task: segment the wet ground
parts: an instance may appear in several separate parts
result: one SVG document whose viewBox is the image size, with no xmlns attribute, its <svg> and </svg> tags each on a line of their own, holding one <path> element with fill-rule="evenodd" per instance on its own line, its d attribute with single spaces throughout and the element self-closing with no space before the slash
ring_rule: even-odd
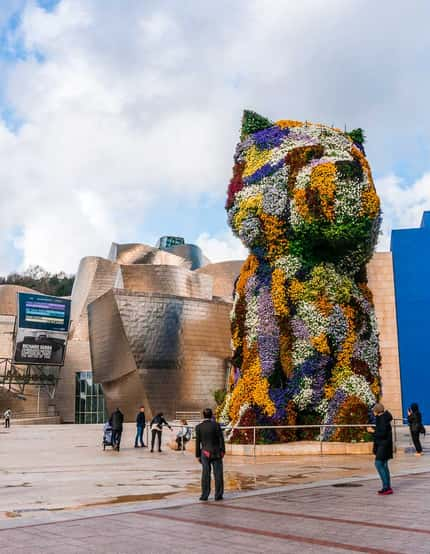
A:
<svg viewBox="0 0 430 554">
<path fill-rule="evenodd" d="M 2 431 L 0 442 L 0 520 L 10 520 L 14 518 L 30 519 L 44 515 L 114 505 L 198 496 L 200 489 L 200 467 L 192 452 L 174 452 L 165 444 L 162 453 L 151 454 L 147 449 L 134 449 L 134 425 L 126 425 L 120 453 L 101 449 L 102 425 L 27 426 L 11 427 L 10 431 Z M 225 483 L 227 491 L 245 491 L 365 476 L 374 473 L 372 456 L 303 456 L 287 457 L 275 456 L 271 457 L 226 457 L 225 462 Z M 430 468 L 430 454 L 419 459 L 411 454 L 401 454 L 392 463 L 392 472 Z M 165 431 L 164 438 L 166 444 L 174 436 Z"/>
</svg>

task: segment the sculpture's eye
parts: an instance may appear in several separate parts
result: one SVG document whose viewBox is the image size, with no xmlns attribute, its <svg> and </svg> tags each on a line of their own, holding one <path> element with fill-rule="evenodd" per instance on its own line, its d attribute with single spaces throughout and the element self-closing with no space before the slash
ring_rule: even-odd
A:
<svg viewBox="0 0 430 554">
<path fill-rule="evenodd" d="M 305 156 L 306 163 L 308 163 L 314 160 L 320 159 L 323 155 L 324 152 L 322 147 L 321 146 L 317 146 L 315 147 L 311 147 L 305 150 L 304 154 Z"/>
<path fill-rule="evenodd" d="M 356 160 L 351 161 L 343 160 L 335 162 L 337 173 L 340 178 L 346 180 L 357 180 L 361 181 L 363 177 L 363 170 L 361 164 Z"/>
</svg>

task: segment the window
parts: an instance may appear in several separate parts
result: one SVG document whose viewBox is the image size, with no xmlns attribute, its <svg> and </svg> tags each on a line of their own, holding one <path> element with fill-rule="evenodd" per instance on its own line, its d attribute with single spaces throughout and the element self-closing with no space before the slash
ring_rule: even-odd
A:
<svg viewBox="0 0 430 554">
<path fill-rule="evenodd" d="M 104 396 L 101 384 L 93 384 L 92 371 L 76 372 L 75 401 L 75 423 L 89 424 L 90 423 L 104 423 L 107 419 L 107 414 Z"/>
<path fill-rule="evenodd" d="M 174 247 L 178 245 L 182 245 L 186 243 L 185 242 L 184 238 L 180 237 L 172 236 L 162 236 L 157 242 L 157 243 L 156 247 L 160 249 L 169 249 Z"/>
</svg>

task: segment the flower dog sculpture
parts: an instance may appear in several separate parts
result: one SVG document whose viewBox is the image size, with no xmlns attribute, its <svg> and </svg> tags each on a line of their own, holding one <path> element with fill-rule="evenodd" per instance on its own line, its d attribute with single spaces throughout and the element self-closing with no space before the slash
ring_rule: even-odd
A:
<svg viewBox="0 0 430 554">
<path fill-rule="evenodd" d="M 348 133 L 320 124 L 283 120 L 274 123 L 253 112 L 245 111 L 242 122 L 241 142 L 237 145 L 232 179 L 229 186 L 226 207 L 229 225 L 250 251 L 236 282 L 231 320 L 233 361 L 229 390 L 218 412 L 220 419 L 235 426 L 253 425 L 302 424 L 330 425 L 368 422 L 371 408 L 380 395 L 380 358 L 377 327 L 371 293 L 366 283 L 366 265 L 374 252 L 381 220 L 380 205 L 363 147 L 364 138 L 360 129 Z M 335 441 L 361 437 L 365 430 L 324 427 L 324 437 Z M 301 433 L 289 430 L 266 432 L 265 440 L 292 440 L 309 437 L 309 429 Z M 236 431 L 237 439 L 247 433 Z M 313 439 L 320 432 L 310 431 Z"/>
</svg>

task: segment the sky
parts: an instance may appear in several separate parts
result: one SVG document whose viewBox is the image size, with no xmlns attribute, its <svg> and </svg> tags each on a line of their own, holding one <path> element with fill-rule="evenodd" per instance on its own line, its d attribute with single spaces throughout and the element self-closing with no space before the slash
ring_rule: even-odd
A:
<svg viewBox="0 0 430 554">
<path fill-rule="evenodd" d="M 173 233 L 201 246 L 212 261 L 245 258 L 246 252 L 227 227 L 224 206 L 243 109 L 251 109 L 273 120 L 292 119 L 320 122 L 348 129 L 364 127 L 367 138 L 366 149 L 382 204 L 384 220 L 379 249 L 388 250 L 391 228 L 419 227 L 422 211 L 430 208 L 430 122 L 429 99 L 430 3 L 426 0 L 250 0 L 180 0 L 0 0 L 0 275 L 38 264 L 50 271 L 76 272 L 80 258 L 89 255 L 106 256 L 111 242 L 141 242 L 154 245 L 159 236 Z"/>
</svg>

